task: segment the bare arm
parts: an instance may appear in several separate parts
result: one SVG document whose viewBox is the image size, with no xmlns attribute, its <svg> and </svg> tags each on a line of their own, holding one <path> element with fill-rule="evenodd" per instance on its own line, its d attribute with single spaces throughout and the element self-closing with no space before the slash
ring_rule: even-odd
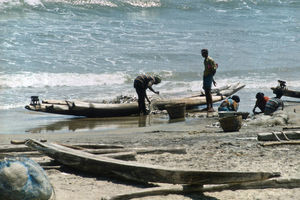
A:
<svg viewBox="0 0 300 200">
<path fill-rule="evenodd" d="M 152 86 L 154 82 L 152 81 L 151 80 L 148 84 L 148 88 L 154 93 L 157 94 L 159 94 L 159 92 L 154 90 L 152 87 Z"/>
<path fill-rule="evenodd" d="M 148 97 L 146 91 L 145 93 L 145 97 L 149 104 L 151 103 Z"/>
<path fill-rule="evenodd" d="M 254 114 L 258 114 L 262 113 L 262 111 L 260 112 L 256 112 L 255 110 L 258 106 L 256 101 L 255 107 L 254 105 L 253 112 Z"/>
</svg>

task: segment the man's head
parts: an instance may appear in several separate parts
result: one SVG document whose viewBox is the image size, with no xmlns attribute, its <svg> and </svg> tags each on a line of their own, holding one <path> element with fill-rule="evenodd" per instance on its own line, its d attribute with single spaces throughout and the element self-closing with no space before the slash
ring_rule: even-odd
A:
<svg viewBox="0 0 300 200">
<path fill-rule="evenodd" d="M 154 84 L 159 84 L 161 82 L 161 78 L 157 75 L 154 76 L 155 81 Z"/>
<path fill-rule="evenodd" d="M 232 96 L 232 100 L 233 100 L 238 103 L 240 102 L 240 100 L 239 96 L 235 95 Z"/>
<path fill-rule="evenodd" d="M 207 58 L 208 56 L 208 49 L 202 49 L 201 51 L 202 57 Z"/>
<path fill-rule="evenodd" d="M 262 100 L 264 97 L 264 93 L 258 92 L 256 95 L 256 99 L 258 100 Z"/>
</svg>

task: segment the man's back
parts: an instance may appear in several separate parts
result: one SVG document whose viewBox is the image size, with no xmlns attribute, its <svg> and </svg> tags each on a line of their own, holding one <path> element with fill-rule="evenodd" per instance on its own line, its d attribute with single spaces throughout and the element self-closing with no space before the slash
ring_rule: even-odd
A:
<svg viewBox="0 0 300 200">
<path fill-rule="evenodd" d="M 271 114 L 280 108 L 280 107 L 283 108 L 283 101 L 279 98 L 275 97 L 270 99 L 269 100 L 266 104 L 264 112 L 265 115 L 269 115 Z"/>
</svg>

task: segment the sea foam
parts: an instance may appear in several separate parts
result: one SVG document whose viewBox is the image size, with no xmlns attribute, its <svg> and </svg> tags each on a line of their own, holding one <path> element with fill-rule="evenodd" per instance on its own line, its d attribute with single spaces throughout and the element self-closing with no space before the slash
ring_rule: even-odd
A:
<svg viewBox="0 0 300 200">
<path fill-rule="evenodd" d="M 123 84 L 127 80 L 125 74 L 118 72 L 111 74 L 93 74 L 89 73 L 85 74 L 71 73 L 41 73 L 24 72 L 16 74 L 5 74 L 0 75 L 1 88 L 35 88 L 54 87 L 67 86 L 71 87 L 84 86 L 95 86 L 108 85 Z"/>
</svg>

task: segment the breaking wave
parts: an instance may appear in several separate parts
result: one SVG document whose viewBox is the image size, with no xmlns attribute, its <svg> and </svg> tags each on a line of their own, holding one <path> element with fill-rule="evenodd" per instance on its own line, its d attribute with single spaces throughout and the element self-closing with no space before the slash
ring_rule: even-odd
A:
<svg viewBox="0 0 300 200">
<path fill-rule="evenodd" d="M 300 6 L 300 1 L 290 0 L 208 0 L 204 1 L 194 0 L 184 1 L 162 0 L 0 0 L 0 10 L 4 8 L 16 6 L 43 6 L 47 4 L 55 4 L 53 3 L 66 4 L 80 6 L 92 6 L 116 8 L 122 9 L 131 8 L 171 8 L 189 10 L 195 10 L 193 9 L 201 10 L 209 8 L 213 10 L 221 10 L 225 11 L 227 9 L 247 9 L 258 8 L 262 6 L 266 7 L 279 6 L 286 6 L 295 8 Z"/>
<path fill-rule="evenodd" d="M 123 84 L 127 80 L 126 75 L 122 73 L 104 74 L 89 74 L 67 73 L 38 73 L 25 72 L 17 74 L 6 74 L 0 75 L 1 88 L 35 88 L 56 87 L 67 86 L 71 87 L 84 86 L 97 86 L 108 85 Z"/>
</svg>

